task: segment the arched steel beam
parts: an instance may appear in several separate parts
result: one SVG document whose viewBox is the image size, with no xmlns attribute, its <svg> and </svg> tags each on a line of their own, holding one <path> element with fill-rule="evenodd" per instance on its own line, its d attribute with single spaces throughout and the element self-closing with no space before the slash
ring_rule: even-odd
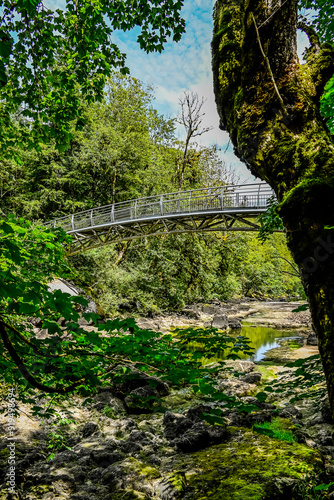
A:
<svg viewBox="0 0 334 500">
<path fill-rule="evenodd" d="M 74 214 L 49 222 L 48 226 L 61 227 L 74 237 L 67 253 L 71 255 L 107 244 L 153 236 L 211 231 L 258 231 L 260 227 L 256 221 L 257 217 L 267 209 L 267 202 L 273 195 L 271 188 L 263 183 L 235 186 L 221 186 L 148 197 L 110 205 Z"/>
</svg>

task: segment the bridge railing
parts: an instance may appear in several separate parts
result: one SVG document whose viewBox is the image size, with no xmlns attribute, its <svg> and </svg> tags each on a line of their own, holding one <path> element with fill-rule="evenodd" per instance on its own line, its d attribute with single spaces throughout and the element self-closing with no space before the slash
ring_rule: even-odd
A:
<svg viewBox="0 0 334 500">
<path fill-rule="evenodd" d="M 56 219 L 46 224 L 52 227 L 61 226 L 65 231 L 70 232 L 101 226 L 141 219 L 177 214 L 195 213 L 215 210 L 216 211 L 249 209 L 253 210 L 266 208 L 268 199 L 273 196 L 273 192 L 269 185 L 262 183 L 211 187 L 193 190 L 162 194 L 108 205 L 80 212 Z"/>
</svg>

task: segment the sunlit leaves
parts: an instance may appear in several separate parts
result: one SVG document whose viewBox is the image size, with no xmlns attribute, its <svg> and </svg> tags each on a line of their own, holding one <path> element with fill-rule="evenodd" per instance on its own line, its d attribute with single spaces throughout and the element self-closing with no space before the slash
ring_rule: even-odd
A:
<svg viewBox="0 0 334 500">
<path fill-rule="evenodd" d="M 251 407 L 246 406 L 217 390 L 215 374 L 224 367 L 222 361 L 217 368 L 203 366 L 200 354 L 192 349 L 192 345 L 205 345 L 206 357 L 213 357 L 224 351 L 237 355 L 250 351 L 249 340 L 241 336 L 235 338 L 213 328 L 176 330 L 169 335 L 138 327 L 133 318 L 108 320 L 103 324 L 98 324 L 99 320 L 97 314 L 81 312 L 87 305 L 88 300 L 55 290 L 49 290 L 47 284 L 54 274 L 60 276 L 64 271 L 64 251 L 61 244 L 69 238 L 63 231 L 52 232 L 26 222 L 10 219 L 0 224 L 1 255 L 0 280 L 2 294 L 0 300 L 0 332 L 3 341 L 0 345 L 0 368 L 6 383 L 17 384 L 22 399 L 31 399 L 31 393 L 24 395 L 28 388 L 34 387 L 46 392 L 77 391 L 84 396 L 95 390 L 98 385 L 111 384 L 115 386 L 137 377 L 138 369 L 156 377 L 149 382 L 155 387 L 163 380 L 176 388 L 191 386 L 194 392 L 204 400 L 235 407 L 242 411 L 252 411 Z M 144 408 L 153 406 L 156 411 L 163 411 L 160 398 L 150 395 L 146 400 L 142 398 L 139 403 Z M 99 326 L 93 330 L 83 328 L 79 321 L 79 315 Z M 214 423 L 223 422 L 218 414 L 203 416 Z M 18 363 L 8 345 L 21 357 Z M 42 413 L 43 407 L 35 404 L 37 415 Z M 33 327 L 37 320 L 43 334 Z M 22 371 L 22 364 L 31 377 L 26 377 Z"/>
<path fill-rule="evenodd" d="M 156 50 L 161 52 L 168 37 L 172 36 L 176 42 L 185 30 L 185 24 L 179 14 L 183 1 L 163 0 L 114 2 L 86 0 L 75 2 L 68 0 L 65 9 L 52 10 L 45 7 L 41 8 L 38 0 L 19 0 L 13 6 L 9 0 L 4 0 L 0 27 L 0 83 L 2 87 L 1 96 L 4 108 L 3 114 L 0 118 L 0 129 L 4 130 L 4 121 L 9 113 L 19 113 L 25 121 L 26 127 L 25 134 L 30 146 L 36 148 L 40 144 L 55 139 L 59 152 L 67 149 L 72 138 L 71 123 L 82 123 L 81 106 L 82 97 L 89 103 L 101 99 L 106 80 L 114 67 L 125 73 L 129 72 L 125 66 L 125 56 L 110 39 L 113 29 L 127 30 L 139 25 L 142 29 L 137 39 L 141 47 L 148 52 Z M 6 157 L 13 156 L 11 149 L 12 144 L 7 133 L 1 132 L 0 139 Z"/>
<path fill-rule="evenodd" d="M 274 195 L 267 200 L 267 208 L 266 212 L 260 215 L 258 219 L 261 225 L 258 235 L 259 240 L 263 243 L 269 239 L 270 235 L 272 235 L 274 231 L 281 230 L 284 228 L 282 220 L 279 215 L 277 211 L 278 207 L 278 203 Z"/>
<path fill-rule="evenodd" d="M 334 39 L 334 6 L 332 0 L 299 0 L 300 7 L 317 11 L 313 18 L 312 23 L 317 32 L 321 37 L 323 41 L 325 41 L 333 43 Z"/>
<path fill-rule="evenodd" d="M 257 394 L 256 397 L 260 400 L 264 401 L 269 393 L 275 393 L 279 394 L 284 393 L 286 397 L 290 398 L 289 402 L 293 404 L 297 401 L 305 399 L 313 399 L 317 402 L 326 392 L 326 387 L 324 375 L 319 355 L 315 355 L 304 359 L 299 359 L 286 365 L 288 367 L 292 368 L 293 372 L 284 378 L 279 380 L 270 382 L 263 390 L 263 392 Z"/>
<path fill-rule="evenodd" d="M 327 125 L 333 135 L 334 133 L 334 75 L 326 85 L 325 89 L 320 101 L 320 110 L 322 114 L 326 119 Z"/>
</svg>

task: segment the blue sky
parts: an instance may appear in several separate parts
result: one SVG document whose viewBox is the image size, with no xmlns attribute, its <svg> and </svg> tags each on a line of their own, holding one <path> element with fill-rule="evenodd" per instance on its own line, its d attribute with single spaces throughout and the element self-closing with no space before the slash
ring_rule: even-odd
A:
<svg viewBox="0 0 334 500">
<path fill-rule="evenodd" d="M 197 142 L 205 146 L 216 144 L 221 149 L 220 156 L 224 159 L 228 166 L 232 165 L 240 176 L 240 182 L 253 182 L 255 178 L 250 173 L 234 154 L 227 133 L 218 129 L 219 120 L 214 100 L 211 65 L 211 42 L 213 26 L 212 14 L 215 0 L 184 0 L 182 15 L 186 22 L 186 32 L 182 37 L 181 41 L 177 43 L 171 41 L 167 43 L 163 52 L 147 54 L 141 49 L 136 41 L 139 30 L 135 29 L 127 32 L 115 31 L 111 38 L 127 56 L 127 64 L 132 75 L 154 88 L 155 100 L 154 105 L 159 112 L 168 118 L 175 117 L 179 111 L 179 99 L 185 90 L 197 92 L 199 96 L 205 98 L 203 126 L 207 127 L 212 126 L 212 130 L 204 135 L 196 138 Z M 304 48 L 308 43 L 306 35 L 299 33 L 298 38 L 298 51 L 300 59 Z M 52 8 L 63 7 L 64 0 L 45 0 Z M 184 139 L 184 134 L 180 125 L 177 130 L 180 140 Z"/>
<path fill-rule="evenodd" d="M 204 106 L 205 116 L 203 120 L 203 125 L 214 127 L 211 131 L 196 139 L 200 144 L 208 146 L 216 143 L 221 150 L 220 155 L 228 164 L 233 166 L 240 176 L 241 182 L 253 182 L 254 178 L 243 164 L 236 157 L 233 153 L 233 149 L 229 143 L 228 134 L 218 129 L 219 120 L 214 100 L 211 65 L 211 42 L 213 26 L 212 16 L 214 0 L 185 0 L 182 14 L 186 22 L 186 32 L 179 43 L 167 42 L 164 52 L 147 54 L 139 48 L 136 39 L 138 32 L 134 30 L 126 33 L 118 31 L 113 34 L 112 38 L 127 55 L 127 64 L 132 75 L 145 83 L 154 86 L 155 100 L 154 105 L 160 114 L 170 117 L 175 117 L 179 110 L 179 100 L 184 90 L 194 91 L 205 98 L 206 102 Z M 299 56 L 307 43 L 306 36 L 299 34 Z M 184 139 L 181 126 L 178 130 L 179 138 Z"/>
</svg>

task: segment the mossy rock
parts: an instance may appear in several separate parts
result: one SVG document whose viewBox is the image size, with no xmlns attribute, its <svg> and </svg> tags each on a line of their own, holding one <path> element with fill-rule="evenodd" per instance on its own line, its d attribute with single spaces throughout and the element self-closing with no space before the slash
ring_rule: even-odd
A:
<svg viewBox="0 0 334 500">
<path fill-rule="evenodd" d="M 277 378 L 277 375 L 273 369 L 269 366 L 261 365 L 257 365 L 257 371 L 259 371 L 262 375 L 261 381 L 261 385 L 265 385 L 269 382 Z"/>
<path fill-rule="evenodd" d="M 292 487 L 298 480 L 302 480 L 307 475 L 311 477 L 317 475 L 322 468 L 322 460 L 319 453 L 301 444 L 276 440 L 263 435 L 258 435 L 249 430 L 243 429 L 243 441 L 236 440 L 219 445 L 191 454 L 176 457 L 173 467 L 184 471 L 187 485 L 187 491 L 184 497 L 185 500 L 249 500 L 270 500 L 282 498 L 289 498 L 293 500 Z"/>
<path fill-rule="evenodd" d="M 184 410 L 188 409 L 193 406 L 201 403 L 201 399 L 196 396 L 191 388 L 183 388 L 185 389 L 171 391 L 170 394 L 163 398 L 164 403 L 167 408 L 175 411 L 176 409 L 180 410 Z"/>
<path fill-rule="evenodd" d="M 32 486 L 29 491 L 30 494 L 34 494 L 36 498 L 43 498 L 43 496 L 47 493 L 51 491 L 53 491 L 53 486 L 49 485 L 35 485 L 37 486 Z"/>
<path fill-rule="evenodd" d="M 151 479 L 155 479 L 160 477 L 160 473 L 157 469 L 142 462 L 138 460 L 133 457 L 130 457 L 122 463 L 128 473 L 130 472 L 135 473 L 139 476 L 149 480 Z"/>
<path fill-rule="evenodd" d="M 127 490 L 121 489 L 123 490 L 119 490 L 113 494 L 113 500 L 148 500 L 151 498 L 149 497 L 143 493 L 139 492 L 135 490 Z"/>
</svg>

